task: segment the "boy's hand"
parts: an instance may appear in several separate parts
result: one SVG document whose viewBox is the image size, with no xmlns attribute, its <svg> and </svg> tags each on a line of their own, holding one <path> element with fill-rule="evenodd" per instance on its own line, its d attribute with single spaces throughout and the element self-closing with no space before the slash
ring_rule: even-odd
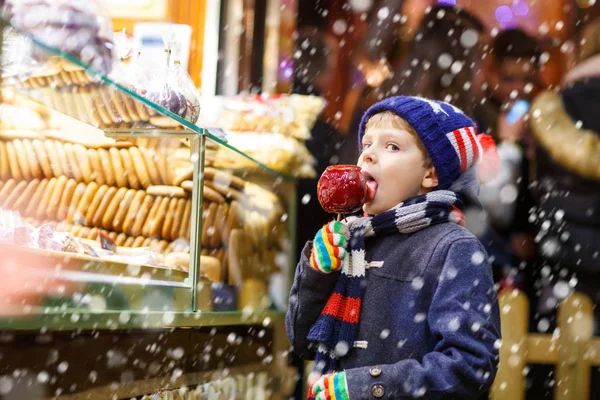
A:
<svg viewBox="0 0 600 400">
<path fill-rule="evenodd" d="M 345 371 L 325 375 L 322 377 L 313 385 L 309 389 L 309 398 L 313 398 L 316 400 L 350 400 Z"/>
<path fill-rule="evenodd" d="M 313 268 L 322 273 L 330 273 L 340 269 L 347 254 L 346 248 L 350 235 L 348 227 L 339 221 L 332 221 L 322 227 L 317 233 L 314 240 L 310 263 Z"/>
</svg>

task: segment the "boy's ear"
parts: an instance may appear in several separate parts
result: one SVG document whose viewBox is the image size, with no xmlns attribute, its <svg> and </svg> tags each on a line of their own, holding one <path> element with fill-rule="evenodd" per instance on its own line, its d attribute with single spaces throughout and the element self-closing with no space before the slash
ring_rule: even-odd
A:
<svg viewBox="0 0 600 400">
<path fill-rule="evenodd" d="M 427 170 L 421 184 L 423 188 L 428 189 L 432 189 L 438 186 L 438 176 L 435 168 L 432 164 Z"/>
</svg>

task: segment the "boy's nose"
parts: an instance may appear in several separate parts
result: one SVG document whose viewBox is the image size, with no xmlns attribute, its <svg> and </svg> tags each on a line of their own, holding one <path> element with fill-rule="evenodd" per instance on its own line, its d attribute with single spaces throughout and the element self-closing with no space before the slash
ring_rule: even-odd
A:
<svg viewBox="0 0 600 400">
<path fill-rule="evenodd" d="M 370 148 L 365 149 L 361 155 L 361 157 L 364 163 L 365 162 L 376 163 L 377 160 L 375 152 L 372 148 L 373 147 L 368 147 Z"/>
</svg>

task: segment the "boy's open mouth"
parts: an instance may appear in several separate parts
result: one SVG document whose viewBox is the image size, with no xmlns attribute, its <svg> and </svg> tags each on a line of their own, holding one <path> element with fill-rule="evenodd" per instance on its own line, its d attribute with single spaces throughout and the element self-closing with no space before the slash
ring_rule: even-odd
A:
<svg viewBox="0 0 600 400">
<path fill-rule="evenodd" d="M 366 171 L 361 171 L 366 181 L 367 185 L 367 196 L 365 201 L 368 202 L 366 203 L 371 202 L 374 198 L 376 194 L 378 186 L 378 184 L 371 174 Z"/>
</svg>

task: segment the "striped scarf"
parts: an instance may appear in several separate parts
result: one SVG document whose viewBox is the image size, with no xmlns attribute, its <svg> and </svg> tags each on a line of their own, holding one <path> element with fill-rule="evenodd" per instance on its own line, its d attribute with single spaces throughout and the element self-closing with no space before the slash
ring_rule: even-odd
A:
<svg viewBox="0 0 600 400">
<path fill-rule="evenodd" d="M 337 283 L 318 320 L 309 332 L 308 339 L 318 343 L 314 371 L 322 375 L 337 371 L 339 359 L 347 354 L 354 345 L 360 316 L 361 304 L 364 291 L 363 282 L 366 268 L 365 251 L 365 238 L 400 233 L 406 234 L 418 231 L 429 226 L 449 221 L 459 223 L 463 222 L 461 198 L 455 193 L 445 190 L 439 190 L 412 198 L 383 213 L 374 216 L 349 219 L 348 225 L 350 232 L 350 254 L 345 258 Z"/>
</svg>

